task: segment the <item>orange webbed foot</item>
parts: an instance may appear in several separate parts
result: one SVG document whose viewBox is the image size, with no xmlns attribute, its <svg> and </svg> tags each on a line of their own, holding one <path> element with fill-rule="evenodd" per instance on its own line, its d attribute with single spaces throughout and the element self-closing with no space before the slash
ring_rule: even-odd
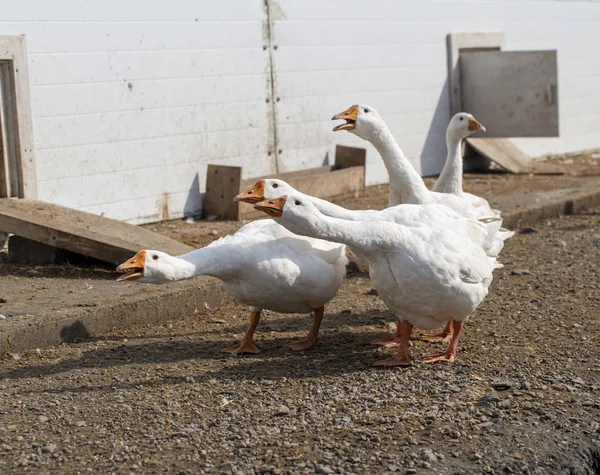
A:
<svg viewBox="0 0 600 475">
<path fill-rule="evenodd" d="M 440 332 L 441 333 L 429 334 L 422 334 L 418 339 L 422 341 L 433 343 L 441 342 L 444 343 L 449 343 L 452 338 L 452 334 L 448 333 Z"/>
<path fill-rule="evenodd" d="M 316 339 L 306 338 L 305 339 L 295 342 L 289 345 L 289 348 L 294 351 L 301 351 L 306 350 L 312 347 L 316 344 Z"/>
<path fill-rule="evenodd" d="M 395 355 L 387 359 L 374 362 L 372 365 L 377 367 L 381 366 L 385 367 L 402 366 L 411 366 L 413 363 L 410 357 L 406 355 Z"/>
<path fill-rule="evenodd" d="M 456 353 L 448 351 L 442 353 L 431 355 L 427 357 L 423 361 L 423 363 L 428 364 L 432 364 L 440 362 L 450 363 L 454 363 L 456 359 Z"/>
<path fill-rule="evenodd" d="M 222 352 L 230 353 L 235 354 L 242 354 L 247 353 L 256 354 L 262 351 L 256 346 L 254 342 L 250 340 L 251 341 L 243 341 L 237 344 L 227 348 L 223 349 Z"/>
<path fill-rule="evenodd" d="M 400 335 L 395 335 L 387 338 L 372 340 L 370 342 L 371 344 L 383 346 L 387 348 L 400 347 L 402 339 Z M 413 346 L 412 340 L 408 342 L 408 346 Z"/>
</svg>

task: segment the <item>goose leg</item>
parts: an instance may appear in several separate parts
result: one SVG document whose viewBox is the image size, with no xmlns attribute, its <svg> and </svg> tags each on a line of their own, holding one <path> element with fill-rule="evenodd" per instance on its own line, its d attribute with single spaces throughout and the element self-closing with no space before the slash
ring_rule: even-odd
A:
<svg viewBox="0 0 600 475">
<path fill-rule="evenodd" d="M 251 311 L 250 314 L 250 322 L 249 326 L 242 339 L 240 343 L 224 349 L 222 351 L 224 352 L 237 354 L 250 353 L 260 353 L 260 349 L 255 345 L 253 338 L 254 333 L 260 320 L 260 311 Z"/>
<path fill-rule="evenodd" d="M 314 309 L 314 319 L 313 324 L 310 330 L 305 339 L 291 344 L 289 346 L 291 350 L 298 351 L 305 350 L 311 348 L 317 341 L 320 328 L 324 314 L 324 307 L 320 307 L 322 308 Z"/>
<path fill-rule="evenodd" d="M 397 322 L 396 327 L 396 332 L 393 336 L 386 338 L 381 339 L 371 340 L 370 344 L 380 345 L 388 348 L 397 347 L 401 344 L 402 339 L 401 334 L 400 324 L 401 323 Z M 412 341 L 409 341 L 409 345 L 412 346 L 413 345 Z"/>
<path fill-rule="evenodd" d="M 398 346 L 398 351 L 396 355 L 390 358 L 373 363 L 373 366 L 408 366 L 412 365 L 412 356 L 410 352 L 410 339 L 413 327 L 411 323 L 407 321 L 404 321 L 398 324 L 398 332 L 399 330 L 401 340 Z"/>
<path fill-rule="evenodd" d="M 387 338 L 371 340 L 371 344 L 384 346 L 387 347 L 394 347 L 399 346 L 402 340 L 401 331 L 401 325 L 399 321 L 397 321 L 396 326 L 396 333 L 392 336 Z"/>
<path fill-rule="evenodd" d="M 453 363 L 456 359 L 458 342 L 463 326 L 464 322 L 460 321 L 452 320 L 452 335 L 450 343 L 448 347 L 445 352 L 438 354 L 432 355 L 427 357 L 423 361 L 424 363 L 429 364 L 440 362 L 444 362 Z"/>
<path fill-rule="evenodd" d="M 445 326 L 442 331 L 436 333 L 426 334 L 422 334 L 419 338 L 419 340 L 429 342 L 440 342 L 449 343 L 452 338 L 452 321 L 448 321 L 448 322 Z"/>
</svg>

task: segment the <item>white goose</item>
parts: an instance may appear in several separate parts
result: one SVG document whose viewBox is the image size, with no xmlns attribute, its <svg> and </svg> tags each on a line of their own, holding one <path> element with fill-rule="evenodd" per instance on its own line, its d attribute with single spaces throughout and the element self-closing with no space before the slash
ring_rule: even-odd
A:
<svg viewBox="0 0 600 475">
<path fill-rule="evenodd" d="M 445 352 L 428 357 L 425 363 L 452 362 L 456 359 L 458 341 L 464 322 L 483 300 L 487 294 L 494 268 L 500 267 L 495 258 L 487 256 L 481 246 L 471 241 L 467 235 L 434 227 L 410 228 L 394 223 L 351 221 L 325 216 L 309 201 L 300 196 L 291 195 L 257 203 L 254 207 L 274 217 L 276 221 L 295 233 L 346 244 L 357 248 L 369 258 L 370 276 L 373 284 L 388 307 L 398 318 L 401 331 L 401 340 L 397 355 L 374 364 L 378 366 L 412 365 L 409 342 L 413 327 L 434 328 L 447 321 L 451 321 L 453 332 L 451 341 Z"/>
<path fill-rule="evenodd" d="M 461 112 L 454 115 L 450 121 L 446 133 L 447 155 L 444 167 L 438 179 L 431 190 L 442 193 L 450 193 L 458 196 L 462 196 L 478 209 L 482 215 L 500 214 L 500 211 L 492 209 L 488 202 L 483 198 L 463 191 L 463 167 L 462 146 L 463 140 L 476 132 L 481 131 L 485 132 L 486 128 L 470 114 Z"/>
<path fill-rule="evenodd" d="M 334 131 L 346 130 L 369 142 L 377 149 L 383 160 L 390 178 L 390 187 L 389 206 L 401 204 L 430 204 L 435 203 L 447 206 L 467 217 L 474 218 L 486 218 L 495 216 L 497 212 L 491 210 L 489 205 L 482 207 L 481 201 L 469 197 L 474 195 L 443 193 L 428 190 L 421 177 L 414 168 L 398 145 L 386 124 L 375 109 L 367 105 L 354 105 L 347 110 L 334 116 L 333 120 L 344 119 L 345 123 L 334 127 Z M 454 168 L 455 160 L 451 160 L 450 168 Z M 452 138 L 455 134 L 449 134 Z"/>
<path fill-rule="evenodd" d="M 282 313 L 301 313 L 314 312 L 314 323 L 306 338 L 289 346 L 294 350 L 308 349 L 316 343 L 324 311 L 324 307 L 337 293 L 345 275 L 347 260 L 344 245 L 295 235 L 272 220 L 260 220 L 245 225 L 235 233 L 215 241 L 208 246 L 178 257 L 174 257 L 160 251 L 146 250 L 138 252 L 133 258 L 118 266 L 117 271 L 125 273 L 118 281 L 133 281 L 160 284 L 186 279 L 199 275 L 208 275 L 220 279 L 229 293 L 235 298 L 250 307 L 250 325 L 240 343 L 222 350 L 231 353 L 256 353 L 260 351 L 254 342 L 253 336 L 260 319 L 261 309 L 267 309 Z"/>
<path fill-rule="evenodd" d="M 381 210 L 349 210 L 325 200 L 301 193 L 283 180 L 275 179 L 265 179 L 259 181 L 250 189 L 237 195 L 234 200 L 252 203 L 275 198 L 282 195 L 289 195 L 300 196 L 305 201 L 310 201 L 322 213 L 327 216 L 353 221 L 367 221 L 392 222 L 412 228 L 436 226 L 440 228 L 452 230 L 463 234 L 468 233 L 472 241 L 480 244 L 488 256 L 496 258 L 504 245 L 504 241 L 515 233 L 501 229 L 501 221 L 498 217 L 485 224 L 471 220 L 463 220 L 461 214 L 446 206 L 440 204 L 420 205 L 397 205 Z M 437 333 L 420 335 L 421 340 L 433 342 L 441 341 L 448 342 L 451 337 L 451 327 L 449 323 L 444 329 Z M 400 338 L 399 327 L 395 335 L 387 338 L 374 340 L 370 343 L 391 347 L 398 345 Z M 368 260 L 359 249 L 349 246 L 364 267 L 368 268 Z"/>
</svg>

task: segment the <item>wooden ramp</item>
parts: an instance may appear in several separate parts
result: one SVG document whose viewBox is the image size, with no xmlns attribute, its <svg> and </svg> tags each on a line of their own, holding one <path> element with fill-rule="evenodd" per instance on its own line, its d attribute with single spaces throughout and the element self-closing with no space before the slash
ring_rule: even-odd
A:
<svg viewBox="0 0 600 475">
<path fill-rule="evenodd" d="M 0 201 L 0 231 L 14 234 L 47 245 L 81 254 L 114 264 L 118 264 L 126 260 L 142 249 L 160 250 L 173 255 L 179 255 L 192 251 L 191 247 L 143 228 L 115 220 L 53 204 L 35 200 L 3 198 Z"/>
<path fill-rule="evenodd" d="M 466 139 L 467 144 L 471 147 L 478 153 L 487 158 L 508 171 L 517 174 L 562 174 L 564 173 L 560 168 L 546 164 L 542 162 L 535 162 L 530 157 L 525 154 L 508 139 L 504 138 L 475 138 L 471 137 Z"/>
</svg>

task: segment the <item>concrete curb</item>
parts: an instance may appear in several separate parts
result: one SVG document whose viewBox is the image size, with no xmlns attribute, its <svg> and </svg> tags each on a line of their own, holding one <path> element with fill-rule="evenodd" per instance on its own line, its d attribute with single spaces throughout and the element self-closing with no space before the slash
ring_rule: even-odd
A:
<svg viewBox="0 0 600 475">
<path fill-rule="evenodd" d="M 76 308 L 57 318 L 53 318 L 43 315 L 0 325 L 0 354 L 16 353 L 35 348 L 42 348 L 89 337 L 98 336 L 117 329 L 124 329 L 137 324 L 154 324 L 192 314 L 196 308 L 202 308 L 205 304 L 214 309 L 230 300 L 219 281 L 215 279 L 205 278 L 198 278 L 192 280 L 159 288 L 128 298 L 124 301 L 91 308 Z M 536 193 L 522 198 L 510 197 L 510 206 L 502 206 L 505 227 L 514 229 L 526 225 L 530 225 L 543 219 L 555 218 L 561 215 L 578 213 L 588 208 L 600 205 L 600 184 L 581 188 L 563 189 L 545 193 Z"/>
<path fill-rule="evenodd" d="M 600 185 L 593 185 L 580 188 L 572 188 L 557 190 L 545 193 L 536 193 L 533 197 L 535 202 L 531 203 L 524 202 L 517 207 L 505 208 L 502 214 L 503 220 L 503 226 L 511 229 L 515 229 L 527 225 L 531 225 L 544 219 L 555 218 L 561 215 L 577 214 L 584 210 L 600 205 Z"/>
<path fill-rule="evenodd" d="M 126 301 L 90 308 L 78 308 L 54 318 L 44 315 L 8 322 L 0 326 L 0 355 L 8 353 L 18 353 L 26 350 L 57 345 L 64 342 L 71 342 L 81 339 L 105 334 L 110 330 L 124 329 L 136 324 L 154 324 L 192 314 L 196 308 L 215 308 L 231 299 L 224 291 L 219 280 L 206 278 L 198 278 L 188 281 L 155 289 L 151 292 L 144 292 L 134 298 L 129 297 Z"/>
</svg>

